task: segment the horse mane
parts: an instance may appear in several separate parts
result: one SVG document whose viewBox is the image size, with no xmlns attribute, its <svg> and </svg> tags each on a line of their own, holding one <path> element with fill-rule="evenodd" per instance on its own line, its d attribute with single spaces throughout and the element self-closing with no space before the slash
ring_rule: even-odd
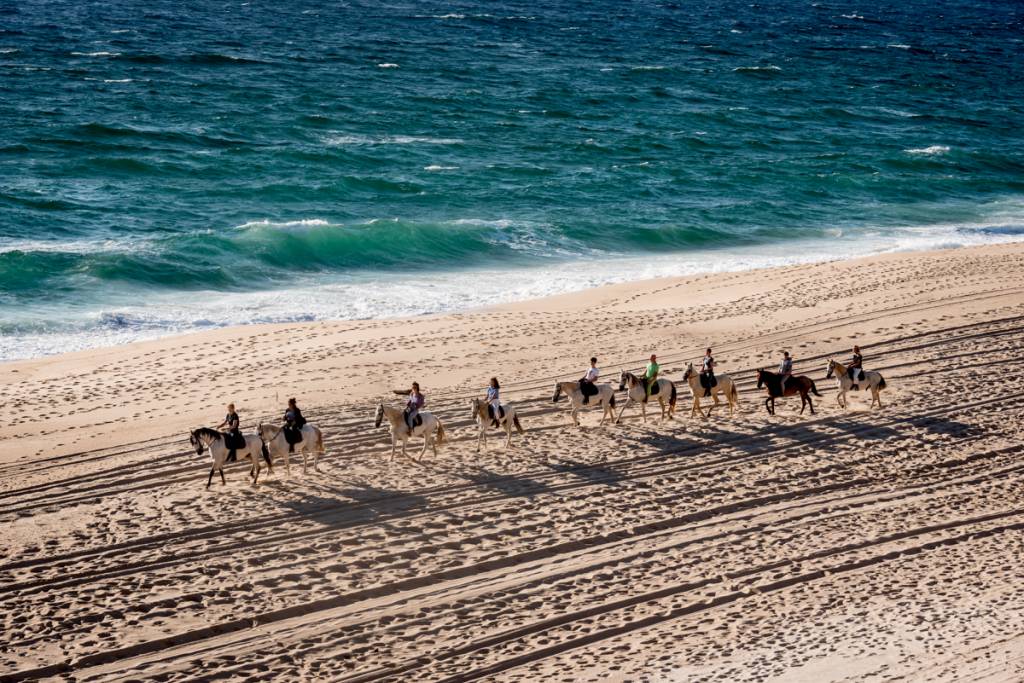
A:
<svg viewBox="0 0 1024 683">
<path fill-rule="evenodd" d="M 198 437 L 206 436 L 215 439 L 213 440 L 218 440 L 222 438 L 222 434 L 218 431 L 211 428 L 203 427 L 196 429 L 194 433 Z"/>
</svg>

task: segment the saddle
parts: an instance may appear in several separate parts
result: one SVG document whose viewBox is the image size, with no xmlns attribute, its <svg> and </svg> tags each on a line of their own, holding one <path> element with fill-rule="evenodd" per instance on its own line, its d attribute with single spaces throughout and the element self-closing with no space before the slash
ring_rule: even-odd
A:
<svg viewBox="0 0 1024 683">
<path fill-rule="evenodd" d="M 715 387 L 718 383 L 717 379 L 713 373 L 708 373 L 700 372 L 700 386 L 705 389 L 709 389 Z"/>
<path fill-rule="evenodd" d="M 285 426 L 283 430 L 284 432 L 286 442 L 291 446 L 295 445 L 303 440 L 302 432 L 301 428 L 289 426 Z"/>
<path fill-rule="evenodd" d="M 583 397 L 595 396 L 599 394 L 599 391 L 595 384 L 591 382 L 581 380 L 579 383 L 580 391 Z"/>
<path fill-rule="evenodd" d="M 488 415 L 491 420 L 495 420 L 494 410 L 492 405 L 488 404 Z M 499 406 L 499 412 L 500 414 L 498 419 L 504 419 L 505 415 L 505 411 L 504 406 Z"/>
<path fill-rule="evenodd" d="M 851 368 L 849 372 L 851 380 L 855 383 L 863 382 L 866 376 L 864 370 L 861 368 Z"/>
<path fill-rule="evenodd" d="M 422 415 L 417 414 L 412 422 L 412 428 L 414 428 L 423 425 L 423 420 Z M 405 420 L 406 425 L 409 425 L 408 415 L 406 413 Z"/>
<path fill-rule="evenodd" d="M 234 450 L 246 447 L 245 437 L 239 432 L 235 433 L 231 432 L 222 432 L 225 444 L 225 447 L 233 451 L 228 455 L 232 458 L 228 461 L 233 461 Z"/>
</svg>

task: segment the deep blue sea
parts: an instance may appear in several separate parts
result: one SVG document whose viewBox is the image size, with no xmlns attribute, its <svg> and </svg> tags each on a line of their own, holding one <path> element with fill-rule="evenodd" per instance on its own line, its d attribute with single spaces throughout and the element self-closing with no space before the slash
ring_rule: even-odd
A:
<svg viewBox="0 0 1024 683">
<path fill-rule="evenodd" d="M 781 2 L 504 2 L 112 0 L 107 2 L 17 0 L 0 4 L 0 359 L 23 358 L 223 325 L 255 322 L 376 317 L 450 311 L 642 277 L 735 269 L 893 251 L 1024 239 L 1024 3 L 901 1 Z"/>
</svg>

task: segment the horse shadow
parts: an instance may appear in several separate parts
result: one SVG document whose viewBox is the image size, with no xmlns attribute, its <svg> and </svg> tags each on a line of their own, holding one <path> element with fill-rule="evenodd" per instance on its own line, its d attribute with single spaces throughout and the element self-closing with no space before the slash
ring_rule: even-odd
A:
<svg viewBox="0 0 1024 683">
<path fill-rule="evenodd" d="M 341 487 L 320 483 L 316 491 L 300 493 L 279 502 L 281 507 L 298 513 L 306 520 L 337 528 L 342 528 L 369 523 L 378 523 L 429 509 L 429 501 L 419 493 L 379 488 L 364 483 L 348 487 Z"/>
<path fill-rule="evenodd" d="M 504 474 L 492 471 L 480 466 L 458 471 L 456 475 L 480 487 L 491 489 L 511 497 L 530 497 L 549 492 L 549 487 L 546 483 L 532 479 L 522 477 L 512 474 Z"/>
<path fill-rule="evenodd" d="M 602 484 L 614 487 L 620 486 L 620 482 L 624 479 L 624 475 L 612 466 L 596 463 L 591 463 L 580 461 L 565 457 L 561 457 L 558 462 L 549 462 L 545 465 L 555 472 L 573 475 L 589 483 Z"/>
</svg>

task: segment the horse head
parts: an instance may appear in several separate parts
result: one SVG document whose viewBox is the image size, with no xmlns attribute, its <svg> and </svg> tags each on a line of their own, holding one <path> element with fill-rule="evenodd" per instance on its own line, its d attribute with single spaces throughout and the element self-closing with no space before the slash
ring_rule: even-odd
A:
<svg viewBox="0 0 1024 683">
<path fill-rule="evenodd" d="M 630 376 L 630 375 L 627 371 L 620 369 L 620 380 L 619 391 L 624 391 L 626 388 L 626 383 Z"/>
<path fill-rule="evenodd" d="M 688 382 L 689 378 L 695 374 L 693 363 L 689 363 L 687 368 L 684 373 L 683 380 L 684 382 Z"/>
<path fill-rule="evenodd" d="M 757 389 L 761 389 L 765 381 L 764 372 L 766 372 L 762 369 L 756 369 L 757 379 Z"/>
<path fill-rule="evenodd" d="M 266 443 L 266 439 L 264 435 L 264 425 L 260 421 L 257 426 L 257 433 L 262 442 Z"/>
<path fill-rule="evenodd" d="M 190 434 L 190 444 L 195 448 L 197 455 L 202 456 L 204 449 L 204 444 L 200 439 L 198 434 L 199 430 L 193 430 Z"/>
<path fill-rule="evenodd" d="M 383 402 L 379 402 L 377 407 L 375 415 L 375 428 L 380 428 L 384 415 L 384 407 Z"/>
<path fill-rule="evenodd" d="M 833 359 L 829 359 L 827 367 L 826 378 L 827 379 L 831 378 L 833 374 L 835 367 L 835 362 Z"/>
<path fill-rule="evenodd" d="M 479 398 L 474 397 L 470 400 L 471 412 L 471 417 L 475 419 L 480 413 L 481 403 Z"/>
<path fill-rule="evenodd" d="M 552 399 L 552 403 L 556 403 L 560 397 L 561 393 L 561 384 L 556 381 L 554 392 Z"/>
</svg>

